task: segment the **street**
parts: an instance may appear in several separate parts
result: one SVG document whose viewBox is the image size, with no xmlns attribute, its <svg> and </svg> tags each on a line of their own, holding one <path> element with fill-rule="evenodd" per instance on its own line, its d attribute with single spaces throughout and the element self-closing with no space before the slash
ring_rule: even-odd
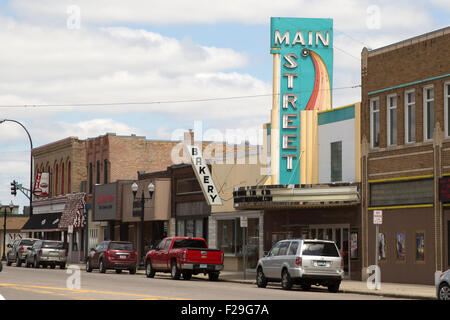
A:
<svg viewBox="0 0 450 320">
<path fill-rule="evenodd" d="M 266 289 L 259 289 L 255 285 L 234 283 L 222 281 L 212 282 L 194 277 L 189 281 L 179 280 L 175 281 L 170 279 L 168 275 L 158 274 L 152 279 L 147 278 L 142 274 L 129 275 L 127 271 L 117 275 L 113 270 L 108 270 L 106 274 L 100 274 L 97 269 L 90 273 L 80 270 L 81 289 L 71 289 L 67 287 L 67 279 L 75 274 L 69 274 L 67 270 L 53 269 L 34 269 L 11 267 L 4 266 L 3 270 L 0 274 L 0 294 L 7 300 L 378 300 L 393 299 L 377 296 L 339 293 L 335 294 L 329 292 L 324 288 L 314 287 L 308 292 L 302 291 L 297 285 L 290 291 L 282 290 L 278 284 L 269 285 Z"/>
</svg>

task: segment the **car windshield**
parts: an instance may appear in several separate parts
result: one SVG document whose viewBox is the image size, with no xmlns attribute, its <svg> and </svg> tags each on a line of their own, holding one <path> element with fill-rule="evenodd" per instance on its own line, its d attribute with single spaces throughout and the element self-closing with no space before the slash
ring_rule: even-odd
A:
<svg viewBox="0 0 450 320">
<path fill-rule="evenodd" d="M 109 248 L 109 250 L 120 250 L 133 251 L 133 244 L 131 243 L 123 243 L 111 242 Z"/>
<path fill-rule="evenodd" d="M 21 243 L 21 245 L 26 246 L 32 246 L 36 240 L 24 239 L 26 240 L 22 240 Z"/>
<path fill-rule="evenodd" d="M 320 256 L 335 257 L 339 257 L 339 254 L 334 243 L 318 242 L 305 242 L 303 245 L 303 255 L 306 256 Z"/>
<path fill-rule="evenodd" d="M 174 243 L 172 248 L 207 248 L 206 242 L 202 240 L 190 239 L 175 239 L 175 243 Z"/>
<path fill-rule="evenodd" d="M 43 248 L 62 249 L 64 249 L 64 243 L 62 242 L 43 242 L 42 247 Z"/>
</svg>

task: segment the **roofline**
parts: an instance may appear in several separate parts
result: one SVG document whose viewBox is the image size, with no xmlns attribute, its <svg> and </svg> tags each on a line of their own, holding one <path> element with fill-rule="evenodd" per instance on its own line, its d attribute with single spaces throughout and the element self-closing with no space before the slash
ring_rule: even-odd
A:
<svg viewBox="0 0 450 320">
<path fill-rule="evenodd" d="M 401 48 L 414 43 L 417 43 L 448 34 L 450 34 L 450 26 L 439 29 L 423 34 L 410 38 L 385 46 L 376 49 L 370 50 L 367 48 L 369 57 L 371 56 Z"/>
</svg>

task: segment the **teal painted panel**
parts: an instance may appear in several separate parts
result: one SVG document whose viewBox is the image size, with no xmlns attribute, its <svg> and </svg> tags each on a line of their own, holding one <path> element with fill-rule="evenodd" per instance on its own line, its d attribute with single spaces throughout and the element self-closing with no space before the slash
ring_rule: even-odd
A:
<svg viewBox="0 0 450 320">
<path fill-rule="evenodd" d="M 280 82 L 280 140 L 279 159 L 280 163 L 279 184 L 299 184 L 300 179 L 299 175 L 300 153 L 300 111 L 305 109 L 312 95 L 315 83 L 315 68 L 313 60 L 308 50 L 312 51 L 321 57 L 326 67 L 330 81 L 330 85 L 332 89 L 333 69 L 333 19 L 302 18 L 287 18 L 271 17 L 271 53 L 281 53 Z M 295 107 L 288 103 L 287 108 L 283 109 L 283 97 L 295 93 Z M 283 118 L 284 114 L 290 114 L 289 120 L 291 120 L 289 125 L 296 128 L 283 128 Z M 296 146 L 296 150 L 283 148 L 283 138 L 289 135 L 289 146 Z M 287 170 L 287 155 L 296 155 L 292 160 L 292 170 Z M 303 49 L 308 49 L 305 55 Z M 291 86 L 288 85 L 291 80 Z"/>
<path fill-rule="evenodd" d="M 318 126 L 322 125 L 337 122 L 352 119 L 356 118 L 355 117 L 355 107 L 353 106 L 349 107 L 335 110 L 336 111 L 330 111 L 323 113 L 318 114 Z"/>
</svg>

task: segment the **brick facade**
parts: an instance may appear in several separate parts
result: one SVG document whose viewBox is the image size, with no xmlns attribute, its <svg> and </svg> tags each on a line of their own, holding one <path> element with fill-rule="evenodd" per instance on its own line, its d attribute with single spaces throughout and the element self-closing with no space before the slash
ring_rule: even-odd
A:
<svg viewBox="0 0 450 320">
<path fill-rule="evenodd" d="M 383 210 L 383 222 L 387 240 L 386 245 L 390 258 L 381 263 L 382 281 L 403 282 L 432 284 L 434 271 L 449 268 L 448 247 L 446 229 L 445 210 L 438 198 L 438 181 L 440 177 L 450 174 L 450 138 L 446 136 L 444 131 L 446 119 L 444 109 L 445 104 L 444 86 L 450 82 L 450 26 L 443 29 L 378 49 L 370 51 L 363 48 L 361 66 L 362 86 L 361 129 L 362 159 L 362 220 L 363 269 L 375 263 L 374 228 L 371 218 L 373 209 Z M 394 184 L 403 181 L 409 181 L 413 184 L 417 180 L 430 179 L 434 186 L 434 201 L 430 203 L 410 205 L 371 207 L 371 187 L 375 184 Z M 425 139 L 424 108 L 424 88 L 431 86 L 434 90 L 434 104 L 433 125 L 434 133 L 430 139 Z M 415 141 L 410 142 L 406 141 L 406 92 L 414 91 L 415 103 Z M 388 97 L 396 98 L 397 130 L 396 143 L 388 145 Z M 379 145 L 373 148 L 374 135 L 370 103 L 374 98 L 379 100 Z M 396 236 L 400 233 L 406 234 L 406 257 L 404 261 L 397 261 L 393 258 L 396 252 Z M 425 257 L 423 261 L 417 261 L 418 246 L 416 237 L 426 228 L 424 245 Z"/>
</svg>

